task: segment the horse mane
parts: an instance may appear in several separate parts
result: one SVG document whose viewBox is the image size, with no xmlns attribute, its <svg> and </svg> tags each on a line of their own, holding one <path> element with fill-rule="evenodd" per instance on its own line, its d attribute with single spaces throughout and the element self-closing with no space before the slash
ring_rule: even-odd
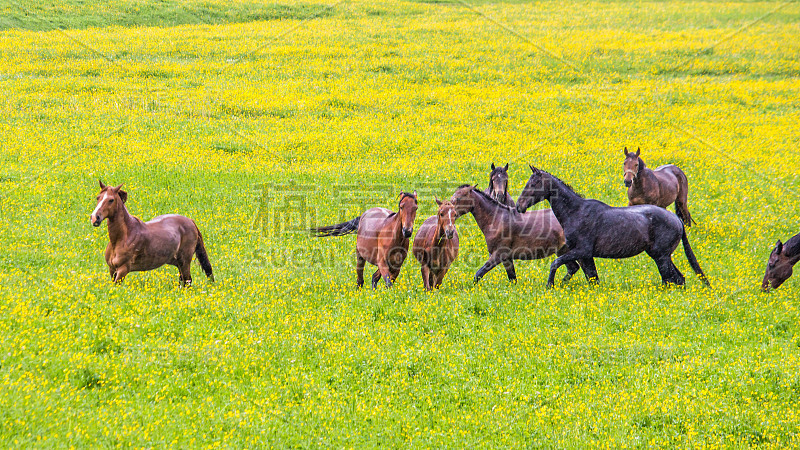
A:
<svg viewBox="0 0 800 450">
<path fill-rule="evenodd" d="M 398 208 L 399 208 L 399 204 L 407 197 L 411 198 L 416 202 L 414 203 L 418 203 L 416 197 L 412 194 L 403 191 L 402 190 L 398 196 L 399 198 L 398 204 Z M 397 214 L 397 212 L 392 212 L 386 217 L 389 218 Z"/>
<path fill-rule="evenodd" d="M 646 167 L 646 165 L 642 158 L 639 155 L 638 160 L 638 168 L 637 175 L 641 174 L 644 170 Z"/>
<path fill-rule="evenodd" d="M 783 253 L 788 257 L 792 257 L 797 256 L 800 252 L 800 232 L 786 241 L 783 245 Z"/>
<path fill-rule="evenodd" d="M 556 176 L 550 173 L 543 170 L 541 170 L 542 172 L 547 174 L 565 186 L 568 190 L 581 198 L 585 198 L 583 194 L 578 193 L 572 186 Z"/>
<path fill-rule="evenodd" d="M 492 203 L 505 209 L 509 211 L 517 212 L 516 208 L 513 208 L 505 204 L 501 203 L 487 194 L 481 190 L 476 188 L 473 186 L 468 184 L 464 184 L 457 189 L 460 189 L 466 187 L 471 187 L 473 192 L 477 193 L 479 195 L 488 200 Z"/>
<path fill-rule="evenodd" d="M 399 198 L 398 205 L 406 198 L 412 198 L 417 204 L 417 200 L 416 197 L 412 194 L 403 191 L 402 190 L 398 196 Z"/>
</svg>

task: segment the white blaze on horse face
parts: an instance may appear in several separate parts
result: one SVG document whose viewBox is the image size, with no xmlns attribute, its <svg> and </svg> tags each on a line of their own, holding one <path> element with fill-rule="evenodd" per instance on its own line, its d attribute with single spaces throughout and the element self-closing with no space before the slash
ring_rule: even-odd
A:
<svg viewBox="0 0 800 450">
<path fill-rule="evenodd" d="M 111 196 L 113 199 L 113 195 L 108 194 L 110 193 L 109 192 L 105 192 L 103 196 L 98 202 L 96 207 L 90 216 L 93 222 L 98 215 L 98 214 L 105 202 L 108 197 Z"/>
</svg>

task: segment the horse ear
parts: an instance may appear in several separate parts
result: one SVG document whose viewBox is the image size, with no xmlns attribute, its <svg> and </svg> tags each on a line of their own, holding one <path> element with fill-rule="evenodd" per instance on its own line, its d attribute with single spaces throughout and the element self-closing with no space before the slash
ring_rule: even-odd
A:
<svg viewBox="0 0 800 450">
<path fill-rule="evenodd" d="M 418 191 L 414 190 L 413 193 L 414 198 L 416 199 L 417 197 L 417 192 Z"/>
<path fill-rule="evenodd" d="M 122 202 L 125 203 L 126 203 L 127 199 L 127 192 L 122 190 L 119 190 L 118 193 Z"/>
<path fill-rule="evenodd" d="M 439 198 L 435 196 L 434 199 L 437 205 L 440 206 L 441 206 L 443 202 L 438 199 Z"/>
<path fill-rule="evenodd" d="M 623 153 L 626 157 L 628 154 L 627 147 L 624 147 L 623 152 Z"/>
<path fill-rule="evenodd" d="M 99 185 L 101 189 L 101 190 L 106 188 L 106 185 L 99 179 L 98 178 Z"/>
<path fill-rule="evenodd" d="M 782 253 L 783 245 L 781 241 L 779 240 L 778 240 L 775 247 L 775 253 L 778 254 Z"/>
<path fill-rule="evenodd" d="M 637 147 L 636 155 L 637 157 L 639 156 L 641 151 L 639 147 Z"/>
<path fill-rule="evenodd" d="M 495 165 L 492 161 L 490 168 L 491 170 L 495 170 Z"/>
<path fill-rule="evenodd" d="M 509 165 L 509 164 L 510 163 L 506 163 L 505 167 L 504 168 L 507 172 Z"/>
</svg>

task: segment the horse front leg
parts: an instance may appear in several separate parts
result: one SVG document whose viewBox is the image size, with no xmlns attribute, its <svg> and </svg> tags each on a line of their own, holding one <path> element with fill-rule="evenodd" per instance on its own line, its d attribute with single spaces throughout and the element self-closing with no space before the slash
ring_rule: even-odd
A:
<svg viewBox="0 0 800 450">
<path fill-rule="evenodd" d="M 426 291 L 430 291 L 431 289 L 431 272 L 428 266 L 422 263 L 421 268 L 421 274 L 423 281 L 424 287 Z"/>
<path fill-rule="evenodd" d="M 449 268 L 444 268 L 439 271 L 435 278 L 435 282 L 434 280 L 433 283 L 435 289 L 439 289 L 441 285 L 446 273 L 448 272 Z"/>
<path fill-rule="evenodd" d="M 580 263 L 583 270 L 586 278 L 590 285 L 597 285 L 599 278 L 596 268 L 595 263 L 593 258 L 585 258 L 580 260 Z"/>
<path fill-rule="evenodd" d="M 577 252 L 569 251 L 554 260 L 551 266 L 547 283 L 545 288 L 549 289 L 553 287 L 555 281 L 555 277 L 557 270 L 560 266 L 571 262 L 575 262 L 581 258 L 575 253 Z"/>
<path fill-rule="evenodd" d="M 503 259 L 499 252 L 494 252 L 490 257 L 480 269 L 476 273 L 474 277 L 474 282 L 477 284 L 483 276 L 496 266 L 503 261 Z"/>
<path fill-rule="evenodd" d="M 190 270 L 191 266 L 190 263 L 190 259 L 189 262 L 183 263 L 180 264 L 179 269 L 180 279 L 180 283 L 181 287 L 190 287 L 192 283 L 191 271 Z"/>
<path fill-rule="evenodd" d="M 561 282 L 562 284 L 566 284 L 574 275 L 582 267 L 576 262 L 568 262 L 564 264 L 567 268 L 567 274 L 563 278 Z"/>
<path fill-rule="evenodd" d="M 381 259 L 378 264 L 378 270 L 385 283 L 387 288 L 390 288 L 392 285 L 392 274 L 390 269 L 387 263 L 384 259 Z M 373 279 L 374 282 L 374 276 Z"/>
<path fill-rule="evenodd" d="M 371 278 L 371 283 L 372 289 L 376 289 L 377 285 L 381 278 L 381 273 L 380 269 L 377 269 L 373 274 Z"/>
<path fill-rule="evenodd" d="M 516 284 L 517 280 L 515 271 L 515 267 L 512 259 L 503 260 L 503 264 L 506 271 L 509 282 Z"/>
</svg>

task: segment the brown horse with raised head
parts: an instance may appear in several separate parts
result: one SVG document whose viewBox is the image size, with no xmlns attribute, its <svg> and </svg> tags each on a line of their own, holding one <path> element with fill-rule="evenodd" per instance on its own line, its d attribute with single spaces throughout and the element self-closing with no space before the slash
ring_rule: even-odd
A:
<svg viewBox="0 0 800 450">
<path fill-rule="evenodd" d="M 682 170 L 673 164 L 662 165 L 654 170 L 648 169 L 640 156 L 641 151 L 638 147 L 636 152 L 629 152 L 624 148 L 625 159 L 623 163 L 624 173 L 623 182 L 628 189 L 627 194 L 629 201 L 628 206 L 650 204 L 665 208 L 674 202 L 676 213 L 686 226 L 691 226 L 693 221 L 687 207 L 688 193 L 688 179 Z"/>
<path fill-rule="evenodd" d="M 550 209 L 536 210 L 520 214 L 516 209 L 500 203 L 484 192 L 471 185 L 466 184 L 459 187 L 452 196 L 451 200 L 459 216 L 468 213 L 472 213 L 478 226 L 484 234 L 490 257 L 476 273 L 473 279 L 476 283 L 488 272 L 502 262 L 510 282 L 516 282 L 514 260 L 527 260 L 540 259 L 566 250 L 563 228 Z M 568 273 L 562 281 L 567 282 L 580 267 L 577 262 L 571 262 L 568 266 Z"/>
<path fill-rule="evenodd" d="M 415 237 L 413 247 L 413 253 L 415 257 L 421 264 L 421 273 L 425 290 L 438 289 L 451 264 L 456 258 L 458 254 L 459 240 L 455 224 L 457 216 L 454 205 L 449 201 L 442 202 L 435 198 L 438 208 L 437 215 L 427 218 L 419 229 Z"/>
<path fill-rule="evenodd" d="M 372 285 L 374 289 L 382 276 L 387 287 L 391 287 L 399 274 L 402 265 L 406 258 L 418 205 L 416 191 L 410 194 L 401 191 L 397 212 L 378 207 L 369 209 L 359 216 L 349 221 L 334 225 L 312 228 L 311 230 L 317 237 L 338 236 L 350 234 L 357 231 L 356 252 L 357 262 L 356 266 L 357 276 L 357 287 L 362 288 L 364 281 L 363 274 L 365 263 L 368 262 L 378 267 L 372 278 Z"/>
<path fill-rule="evenodd" d="M 504 167 L 496 166 L 492 163 L 490 167 L 491 171 L 490 173 L 489 186 L 484 192 L 500 203 L 511 207 L 515 207 L 515 203 L 508 191 L 508 170 L 509 164 L 507 163 Z"/>
<path fill-rule="evenodd" d="M 129 272 L 153 270 L 166 264 L 176 266 L 179 270 L 180 286 L 190 286 L 192 281 L 190 270 L 192 257 L 195 253 L 199 263 L 210 281 L 214 281 L 212 270 L 200 231 L 193 220 L 183 216 L 173 214 L 157 216 L 147 223 L 129 214 L 125 204 L 127 200 L 127 193 L 121 189 L 122 185 L 111 187 L 99 181 L 101 190 L 97 197 L 97 206 L 91 214 L 91 224 L 97 228 L 104 220 L 108 219 L 108 232 L 110 241 L 105 250 L 105 258 L 112 280 L 119 284 Z"/>
<path fill-rule="evenodd" d="M 792 275 L 793 271 L 793 267 L 800 259 L 800 232 L 791 238 L 785 243 L 778 240 L 769 257 L 765 274 L 762 283 L 762 291 L 769 291 L 770 288 L 776 289 Z"/>
</svg>

